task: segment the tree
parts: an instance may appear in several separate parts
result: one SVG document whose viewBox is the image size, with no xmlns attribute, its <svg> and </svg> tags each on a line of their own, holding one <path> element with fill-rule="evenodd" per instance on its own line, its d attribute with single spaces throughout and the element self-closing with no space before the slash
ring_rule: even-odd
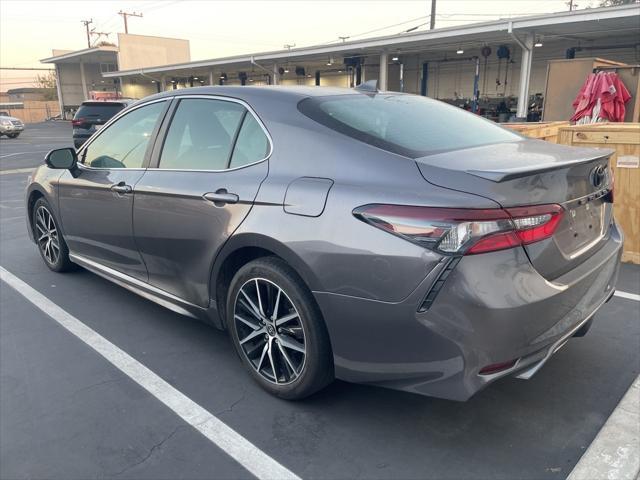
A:
<svg viewBox="0 0 640 480">
<path fill-rule="evenodd" d="M 607 7 L 623 5 L 637 3 L 639 3 L 638 0 L 600 0 L 600 2 L 599 6 L 602 7 Z"/>
<path fill-rule="evenodd" d="M 57 100 L 57 90 L 56 85 L 57 79 L 55 71 L 50 71 L 45 74 L 38 74 L 36 77 L 36 83 L 39 88 L 43 89 L 44 97 L 45 100 Z"/>
</svg>

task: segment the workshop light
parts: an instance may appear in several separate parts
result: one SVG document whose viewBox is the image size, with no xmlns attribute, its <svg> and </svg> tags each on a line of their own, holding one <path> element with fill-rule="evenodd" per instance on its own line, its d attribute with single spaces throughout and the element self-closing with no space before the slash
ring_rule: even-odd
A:
<svg viewBox="0 0 640 480">
<path fill-rule="evenodd" d="M 289 73 L 289 69 L 287 68 L 285 68 L 284 73 Z"/>
<path fill-rule="evenodd" d="M 538 38 L 535 43 L 534 46 L 534 47 L 538 48 L 543 46 L 543 44 L 542 39 Z"/>
<path fill-rule="evenodd" d="M 393 58 L 392 56 L 392 61 L 394 61 L 394 62 L 399 60 L 399 57 L 398 56 L 394 56 Z"/>
<path fill-rule="evenodd" d="M 199 80 L 199 77 L 193 77 L 193 80 Z"/>
<path fill-rule="evenodd" d="M 463 54 L 464 52 L 463 47 L 462 49 L 461 47 L 457 49 L 456 53 L 459 54 Z"/>
</svg>

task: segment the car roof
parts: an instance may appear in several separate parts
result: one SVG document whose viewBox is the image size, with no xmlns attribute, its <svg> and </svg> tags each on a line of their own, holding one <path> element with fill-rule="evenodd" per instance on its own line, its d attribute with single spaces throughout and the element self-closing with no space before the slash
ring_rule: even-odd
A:
<svg viewBox="0 0 640 480">
<path fill-rule="evenodd" d="M 191 95 L 214 95 L 232 97 L 243 99 L 268 99 L 266 98 L 285 100 L 289 99 L 292 101 L 297 102 L 305 98 L 312 97 L 347 95 L 361 95 L 371 92 L 364 92 L 353 89 L 333 87 L 307 86 L 203 86 L 172 90 L 160 93 L 144 98 L 141 102 L 167 97 Z"/>
</svg>

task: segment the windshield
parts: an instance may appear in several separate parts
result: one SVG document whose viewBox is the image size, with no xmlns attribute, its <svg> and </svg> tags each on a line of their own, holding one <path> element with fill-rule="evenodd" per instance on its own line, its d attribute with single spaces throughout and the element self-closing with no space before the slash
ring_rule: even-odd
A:
<svg viewBox="0 0 640 480">
<path fill-rule="evenodd" d="M 453 106 L 424 97 L 413 95 L 375 94 L 377 95 L 348 95 L 306 98 L 298 106 L 299 110 L 308 117 L 334 130 L 364 142 L 395 153 L 415 158 L 443 151 L 468 148 L 487 144 L 519 141 L 521 137 L 498 126 L 492 122 Z"/>
</svg>

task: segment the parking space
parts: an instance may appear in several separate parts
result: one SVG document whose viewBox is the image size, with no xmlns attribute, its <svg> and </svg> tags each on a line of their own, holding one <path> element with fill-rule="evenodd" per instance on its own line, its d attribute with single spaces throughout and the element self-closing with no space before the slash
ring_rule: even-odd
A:
<svg viewBox="0 0 640 480">
<path fill-rule="evenodd" d="M 4 136 L 0 137 L 0 171 L 4 171 L 34 167 L 41 164 L 45 154 L 52 149 L 73 146 L 70 121 L 53 121 L 27 125 L 24 131 L 18 138 L 12 139 Z"/>
<path fill-rule="evenodd" d="M 616 296 L 603 307 L 587 337 L 572 340 L 529 382 L 510 378 L 497 382 L 464 404 L 338 381 L 324 391 L 303 402 L 284 402 L 265 393 L 246 375 L 226 335 L 200 323 L 172 313 L 86 271 L 60 275 L 47 271 L 34 245 L 28 241 L 24 218 L 23 194 L 27 173 L 6 173 L 0 176 L 0 265 L 125 352 L 247 439 L 266 454 L 302 478 L 451 478 L 560 479 L 568 475 L 640 371 L 640 302 Z M 248 478 L 251 474 L 154 397 L 13 290 L 1 282 L 0 365 L 0 477 L 99 478 Z M 6 171 L 36 166 L 48 149 L 71 145 L 71 126 L 62 122 L 33 126 L 16 140 L 0 139 L 0 169 Z M 618 290 L 640 294 L 640 267 L 623 265 Z"/>
</svg>

